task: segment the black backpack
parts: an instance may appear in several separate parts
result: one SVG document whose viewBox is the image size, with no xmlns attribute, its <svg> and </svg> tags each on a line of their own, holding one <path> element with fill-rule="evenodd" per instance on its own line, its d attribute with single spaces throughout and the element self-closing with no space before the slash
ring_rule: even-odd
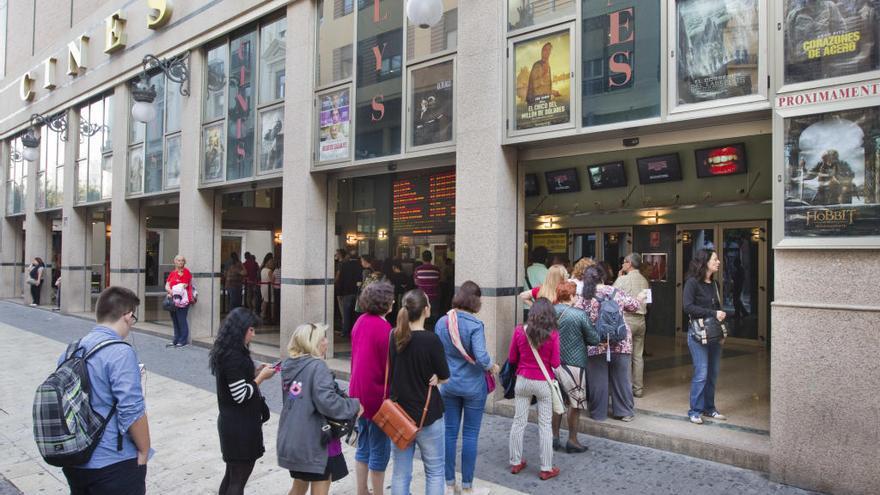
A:
<svg viewBox="0 0 880 495">
<path fill-rule="evenodd" d="M 596 299 L 600 304 L 598 319 L 596 323 L 596 329 L 601 341 L 611 344 L 627 340 L 627 329 L 620 306 L 614 298 L 618 290 L 614 289 L 611 295 L 607 297 L 602 297 L 596 296 Z"/>
</svg>

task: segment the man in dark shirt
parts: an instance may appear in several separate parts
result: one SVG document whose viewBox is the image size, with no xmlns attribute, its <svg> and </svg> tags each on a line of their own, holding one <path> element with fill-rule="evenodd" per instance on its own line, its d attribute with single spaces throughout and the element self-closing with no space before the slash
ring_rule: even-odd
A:
<svg viewBox="0 0 880 495">
<path fill-rule="evenodd" d="M 426 322 L 426 329 L 432 332 L 435 324 L 439 316 L 439 312 L 441 303 L 440 296 L 440 292 L 441 272 L 439 268 L 431 263 L 433 257 L 431 251 L 425 250 L 422 254 L 423 263 L 415 269 L 413 277 L 415 285 L 425 293 L 429 300 L 431 308 L 431 316 Z"/>
<path fill-rule="evenodd" d="M 260 311 L 257 306 L 256 295 L 259 291 L 258 283 L 260 278 L 260 269 L 255 259 L 255 256 L 249 252 L 245 252 L 245 261 L 243 265 L 247 273 L 246 278 L 245 303 L 247 307 L 255 311 Z"/>
<path fill-rule="evenodd" d="M 355 321 L 355 317 L 354 310 L 358 293 L 358 288 L 359 284 L 362 280 L 362 269 L 360 261 L 353 258 L 356 253 L 346 253 L 339 264 L 339 268 L 336 274 L 335 286 L 337 289 L 337 300 L 342 319 L 342 332 L 344 336 L 350 335 Z"/>
</svg>

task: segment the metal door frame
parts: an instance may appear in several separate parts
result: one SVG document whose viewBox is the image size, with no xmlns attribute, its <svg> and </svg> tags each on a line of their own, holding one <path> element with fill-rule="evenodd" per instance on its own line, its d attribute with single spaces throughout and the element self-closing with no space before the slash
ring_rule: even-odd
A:
<svg viewBox="0 0 880 495">
<path fill-rule="evenodd" d="M 732 343 L 754 346 L 764 346 L 768 345 L 767 332 L 768 310 L 767 275 L 769 254 L 767 248 L 767 220 L 756 220 L 752 221 L 742 221 L 688 224 L 676 224 L 676 280 L 675 284 L 676 294 L 676 342 L 683 342 L 687 334 L 683 317 L 683 287 L 685 267 L 683 267 L 683 251 L 682 232 L 688 230 L 712 230 L 715 241 L 717 254 L 722 261 L 718 274 L 719 279 L 723 280 L 724 272 L 725 247 L 723 241 L 723 233 L 724 229 L 748 228 L 752 229 L 756 228 L 760 229 L 757 265 L 758 277 L 758 299 L 757 306 L 759 310 L 757 339 L 731 338 L 727 339 Z M 720 286 L 722 301 L 724 296 L 723 282 Z"/>
<path fill-rule="evenodd" d="M 600 242 L 602 242 L 606 233 L 627 233 L 627 242 L 630 248 L 631 253 L 633 234 L 633 226 L 629 226 L 611 227 L 581 228 L 570 229 L 568 240 L 569 250 L 568 254 L 573 264 L 577 261 L 574 257 L 574 236 L 592 233 L 596 235 L 594 250 L 596 254 L 595 261 L 604 261 L 604 249 L 600 249 Z"/>
</svg>

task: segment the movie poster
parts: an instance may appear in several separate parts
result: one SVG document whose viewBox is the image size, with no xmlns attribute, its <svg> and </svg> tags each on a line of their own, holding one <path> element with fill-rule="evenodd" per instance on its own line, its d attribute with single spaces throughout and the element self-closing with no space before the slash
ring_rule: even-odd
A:
<svg viewBox="0 0 880 495">
<path fill-rule="evenodd" d="M 784 0 L 785 52 L 785 84 L 856 74 L 877 69 L 880 65 L 880 54 L 877 42 L 880 35 L 880 20 L 878 16 L 880 0 Z"/>
<path fill-rule="evenodd" d="M 284 106 L 263 111 L 260 115 L 260 126 L 261 131 L 259 172 L 261 173 L 279 170 L 283 167 L 283 143 L 284 135 L 283 131 L 284 111 Z"/>
<path fill-rule="evenodd" d="M 180 186 L 181 137 L 179 134 L 172 137 L 167 138 L 166 143 L 165 188 L 176 188 Z"/>
<path fill-rule="evenodd" d="M 648 277 L 651 282 L 663 282 L 667 281 L 667 257 L 666 253 L 642 253 L 643 264 L 648 267 L 647 268 Z"/>
<path fill-rule="evenodd" d="M 204 182 L 219 180 L 223 179 L 223 164 L 222 162 L 224 154 L 223 143 L 223 128 L 221 122 L 204 128 L 203 135 L 204 142 L 203 143 L 203 171 L 202 178 Z"/>
<path fill-rule="evenodd" d="M 786 169 L 784 218 L 786 237 L 859 237 L 880 235 L 880 183 L 877 176 L 880 171 L 880 106 L 860 109 L 790 118 L 785 120 L 786 145 L 784 149 Z"/>
<path fill-rule="evenodd" d="M 419 146 L 447 142 L 453 140 L 453 64 L 451 61 L 412 71 L 413 86 L 414 90 L 410 108 L 412 128 L 412 146 Z"/>
<path fill-rule="evenodd" d="M 128 170 L 127 191 L 129 193 L 141 193 L 143 190 L 143 176 L 144 172 L 143 155 L 143 145 L 139 145 L 129 150 Z"/>
<path fill-rule="evenodd" d="M 759 37 L 758 0 L 679 0 L 676 4 L 678 19 L 678 104 L 686 104 L 756 94 L 758 90 Z"/>
<path fill-rule="evenodd" d="M 318 157 L 318 161 L 344 160 L 349 157 L 350 116 L 349 93 L 348 88 L 319 96 L 320 103 L 319 126 L 320 137 Z"/>
<path fill-rule="evenodd" d="M 515 101 L 514 130 L 522 130 L 565 124 L 571 121 L 571 108 L 570 103 L 572 66 L 570 44 L 570 32 L 567 30 L 560 32 L 516 43 L 514 47 L 515 89 Z"/>
</svg>

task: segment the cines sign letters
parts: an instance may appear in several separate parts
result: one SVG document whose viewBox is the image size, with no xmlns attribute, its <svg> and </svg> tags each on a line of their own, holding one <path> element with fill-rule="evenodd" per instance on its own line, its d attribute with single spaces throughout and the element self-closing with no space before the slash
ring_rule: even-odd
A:
<svg viewBox="0 0 880 495">
<path fill-rule="evenodd" d="M 127 39 L 125 32 L 125 27 L 127 21 L 124 10 L 118 10 L 105 19 L 104 53 L 111 54 L 123 49 L 126 45 Z M 67 44 L 67 67 L 66 74 L 75 77 L 80 75 L 87 70 L 89 63 L 87 55 L 90 38 L 87 34 L 83 34 Z M 171 20 L 172 11 L 172 5 L 170 0 L 144 0 L 149 10 L 147 17 L 147 28 L 156 30 L 164 26 Z M 34 87 L 37 82 L 37 75 L 29 71 L 22 76 L 19 83 L 19 96 L 22 101 L 32 101 L 36 94 Z M 58 60 L 54 57 L 49 57 L 43 61 L 43 89 L 52 90 L 56 87 L 55 74 Z"/>
</svg>

